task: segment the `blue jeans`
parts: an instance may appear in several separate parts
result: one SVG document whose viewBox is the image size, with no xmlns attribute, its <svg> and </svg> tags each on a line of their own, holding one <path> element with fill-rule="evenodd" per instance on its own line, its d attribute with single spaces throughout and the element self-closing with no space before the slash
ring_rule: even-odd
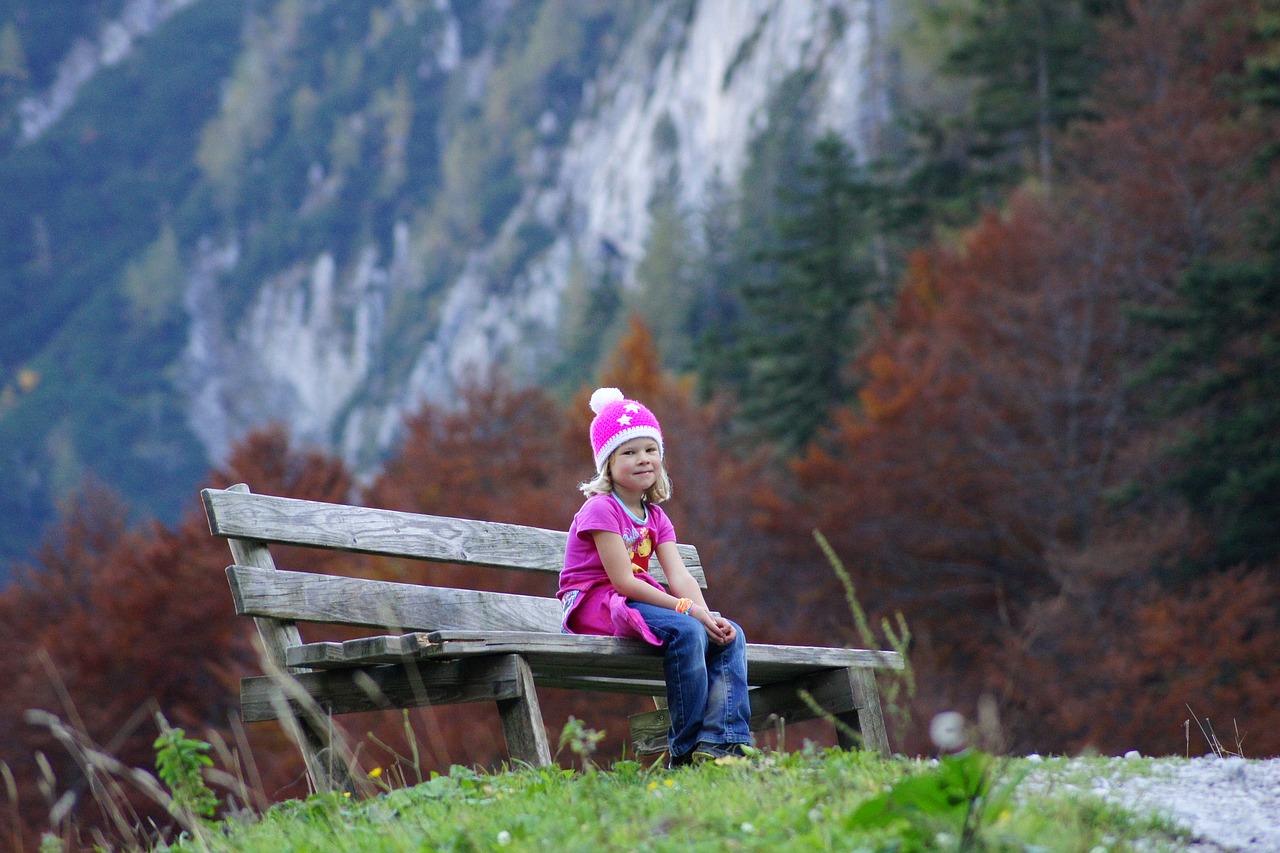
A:
<svg viewBox="0 0 1280 853">
<path fill-rule="evenodd" d="M 664 645 L 664 671 L 671 724 L 669 735 L 669 751 L 672 756 L 684 755 L 701 743 L 751 743 L 750 708 L 746 675 L 746 642 L 742 629 L 735 624 L 735 640 L 724 646 L 711 641 L 702 624 L 692 617 L 663 607 L 629 601 Z"/>
</svg>

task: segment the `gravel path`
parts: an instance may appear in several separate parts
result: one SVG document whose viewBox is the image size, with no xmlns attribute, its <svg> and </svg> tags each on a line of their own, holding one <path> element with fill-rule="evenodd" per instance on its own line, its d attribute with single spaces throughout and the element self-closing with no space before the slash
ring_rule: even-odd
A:
<svg viewBox="0 0 1280 853">
<path fill-rule="evenodd" d="M 1221 851 L 1248 851 L 1252 853 L 1280 853 L 1280 758 L 1264 760 L 1212 756 L 1192 759 L 1163 759 L 1147 764 L 1147 770 L 1129 763 L 1142 760 L 1135 755 L 1103 762 L 1071 761 L 1065 774 L 1055 767 L 1054 777 L 1079 780 L 1074 785 L 1138 812 L 1161 814 L 1190 831 L 1192 842 L 1188 849 L 1202 853 Z M 1033 784 L 1045 784 L 1047 780 L 1034 773 L 1027 780 Z"/>
</svg>

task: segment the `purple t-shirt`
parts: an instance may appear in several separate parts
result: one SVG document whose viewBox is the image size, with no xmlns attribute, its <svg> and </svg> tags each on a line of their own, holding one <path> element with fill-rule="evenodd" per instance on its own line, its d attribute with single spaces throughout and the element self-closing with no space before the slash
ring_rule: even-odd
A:
<svg viewBox="0 0 1280 853">
<path fill-rule="evenodd" d="M 636 520 L 612 494 L 591 496 L 576 514 L 569 530 L 564 566 L 557 595 L 563 603 L 562 627 L 567 632 L 639 637 L 655 645 L 661 644 L 640 617 L 615 590 L 603 566 L 592 535 L 594 531 L 617 532 L 623 539 L 637 577 L 661 590 L 661 585 L 648 572 L 649 561 L 660 543 L 676 541 L 674 527 L 660 507 L 649 504 L 645 521 Z"/>
</svg>

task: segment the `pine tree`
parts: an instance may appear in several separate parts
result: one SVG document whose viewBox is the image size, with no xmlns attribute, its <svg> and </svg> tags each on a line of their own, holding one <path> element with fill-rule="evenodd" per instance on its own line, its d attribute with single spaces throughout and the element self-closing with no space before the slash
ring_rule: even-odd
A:
<svg viewBox="0 0 1280 853">
<path fill-rule="evenodd" d="M 681 206 L 678 190 L 680 173 L 674 168 L 667 179 L 655 187 L 650 204 L 651 225 L 644 255 L 636 269 L 640 292 L 632 299 L 633 309 L 643 316 L 652 330 L 664 363 L 677 370 L 687 369 L 691 358 L 694 330 L 694 312 L 699 299 L 700 283 L 696 276 L 698 253 L 687 216 Z"/>
<path fill-rule="evenodd" d="M 870 190 L 859 178 L 849 146 L 832 133 L 816 142 L 810 159 L 801 167 L 798 185 L 783 189 L 784 210 L 774 222 L 779 244 L 758 254 L 757 276 L 741 290 L 747 319 L 741 346 L 748 376 L 741 392 L 744 420 L 778 440 L 785 450 L 799 450 L 826 421 L 829 408 L 848 399 L 854 387 L 843 368 L 857 347 L 857 308 L 864 302 L 874 275 L 869 259 L 871 225 L 869 213 Z"/>
<path fill-rule="evenodd" d="M 1275 523 L 1275 507 L 1280 504 L 1280 419 L 1280 255 L 1250 263 L 1206 263 L 1191 270 L 1180 282 L 1181 308 L 1154 317 L 1175 332 L 1176 339 L 1151 366 L 1150 377 L 1175 377 L 1176 389 L 1167 402 L 1171 414 L 1197 412 L 1202 418 L 1175 451 L 1183 464 L 1171 483 L 1198 511 L 1210 519 L 1219 532 L 1217 561 L 1222 565 L 1270 560 L 1280 554 L 1280 532 Z"/>
<path fill-rule="evenodd" d="M 933 16 L 932 25 L 956 34 L 940 65 L 941 75 L 972 87 L 961 111 L 924 111 L 906 118 L 913 144 L 903 171 L 901 207 L 915 218 L 950 226 L 967 225 L 982 206 L 996 206 L 1005 192 L 1031 174 L 1046 185 L 1052 180 L 1057 158 L 1056 139 L 1071 122 L 1086 115 L 1086 95 L 1103 66 L 1097 53 L 1099 22 L 1121 4 L 1111 0 L 993 0 L 989 2 L 950 5 Z"/>
<path fill-rule="evenodd" d="M 25 54 L 17 28 L 10 22 L 0 29 L 0 95 L 8 95 L 27 83 L 29 75 Z"/>
<path fill-rule="evenodd" d="M 734 350 L 733 337 L 742 322 L 742 305 L 737 296 L 737 284 L 750 263 L 738 246 L 737 201 L 718 178 L 710 184 L 705 195 L 701 219 L 702 250 L 698 260 L 699 296 L 694 306 L 694 337 L 693 364 L 696 369 L 700 395 L 705 399 L 711 397 L 719 387 L 744 387 L 746 374 Z"/>
<path fill-rule="evenodd" d="M 1173 331 L 1175 340 L 1149 364 L 1147 379 L 1172 378 L 1175 387 L 1166 400 L 1168 413 L 1195 415 L 1196 422 L 1174 453 L 1183 463 L 1170 483 L 1218 530 L 1217 562 L 1220 567 L 1269 561 L 1280 555 L 1280 531 L 1275 522 L 1275 509 L 1280 503 L 1280 328 L 1280 188 L 1274 177 L 1280 153 L 1271 142 L 1263 142 L 1256 158 L 1256 178 L 1270 182 L 1270 194 L 1256 218 L 1258 254 L 1253 259 L 1205 261 L 1191 268 L 1178 284 L 1179 305 L 1169 310 L 1144 312 L 1145 317 Z M 1273 11 L 1259 11 L 1255 24 L 1257 51 L 1245 66 L 1243 101 L 1260 108 L 1254 118 L 1270 129 L 1261 138 L 1274 140 L 1280 117 L 1276 55 L 1280 54 L 1280 27 Z"/>
</svg>

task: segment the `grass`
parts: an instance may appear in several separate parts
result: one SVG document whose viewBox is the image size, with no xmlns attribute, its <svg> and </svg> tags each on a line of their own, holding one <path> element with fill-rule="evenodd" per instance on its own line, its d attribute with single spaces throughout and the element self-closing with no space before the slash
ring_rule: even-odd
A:
<svg viewBox="0 0 1280 853">
<path fill-rule="evenodd" d="M 277 805 L 259 815 L 202 824 L 171 848 L 184 851 L 509 851 L 532 850 L 577 851 L 891 850 L 1144 851 L 1181 849 L 1182 841 L 1167 823 L 1129 813 L 1069 786 L 1030 786 L 1035 791 L 1022 792 L 1017 783 L 1032 766 L 1026 759 L 1006 760 L 975 752 L 938 761 L 898 758 L 884 760 L 871 753 L 810 749 L 788 754 L 774 753 L 672 771 L 627 760 L 586 774 L 557 767 L 486 773 L 459 767 L 410 787 L 386 790 L 369 797 L 327 794 Z M 1053 760 L 1035 765 L 1036 772 L 1052 771 Z"/>
<path fill-rule="evenodd" d="M 881 758 L 876 753 L 807 747 L 797 752 L 761 752 L 749 759 L 727 759 L 677 770 L 623 759 L 604 769 L 593 761 L 602 735 L 570 717 L 559 739 L 560 753 L 571 753 L 585 770 L 520 766 L 493 773 L 459 766 L 424 778 L 407 712 L 404 720 L 412 751 L 405 757 L 378 741 L 395 760 L 351 780 L 353 792 L 321 794 L 272 806 L 249 785 L 237 756 L 224 743 L 195 741 L 156 714 L 161 737 L 156 740 L 158 780 L 147 771 L 118 765 L 76 729 L 43 712 L 32 712 L 81 763 L 128 782 L 168 810 L 182 833 L 173 843 L 155 840 L 171 832 L 137 822 L 117 784 L 99 784 L 92 792 L 105 814 L 112 816 L 124 846 L 95 835 L 100 850 L 158 849 L 198 853 L 306 851 L 676 851 L 1022 851 L 1028 853 L 1185 850 L 1186 835 L 1163 818 L 1132 813 L 1091 793 L 1093 779 L 1150 772 L 1155 760 L 1002 758 L 971 746 L 978 743 L 999 750 L 1003 739 L 957 721 L 956 753 L 937 759 Z M 860 640 L 870 649 L 879 646 L 849 576 L 819 532 L 814 534 L 843 584 Z M 915 685 L 910 665 L 890 680 L 884 699 L 888 714 L 904 722 Z M 911 635 L 901 616 L 880 623 L 888 644 L 905 656 Z M 209 818 L 221 804 L 209 781 L 225 790 L 231 814 L 218 822 Z M 40 847 L 41 853 L 64 853 L 66 842 L 49 832 Z M 1196 723 L 1218 756 L 1229 755 L 1207 723 Z M 212 747 L 235 773 L 216 770 L 207 754 Z M 4 777 L 16 810 L 16 797 L 8 775 Z M 258 803 L 256 810 L 236 803 Z"/>
</svg>

